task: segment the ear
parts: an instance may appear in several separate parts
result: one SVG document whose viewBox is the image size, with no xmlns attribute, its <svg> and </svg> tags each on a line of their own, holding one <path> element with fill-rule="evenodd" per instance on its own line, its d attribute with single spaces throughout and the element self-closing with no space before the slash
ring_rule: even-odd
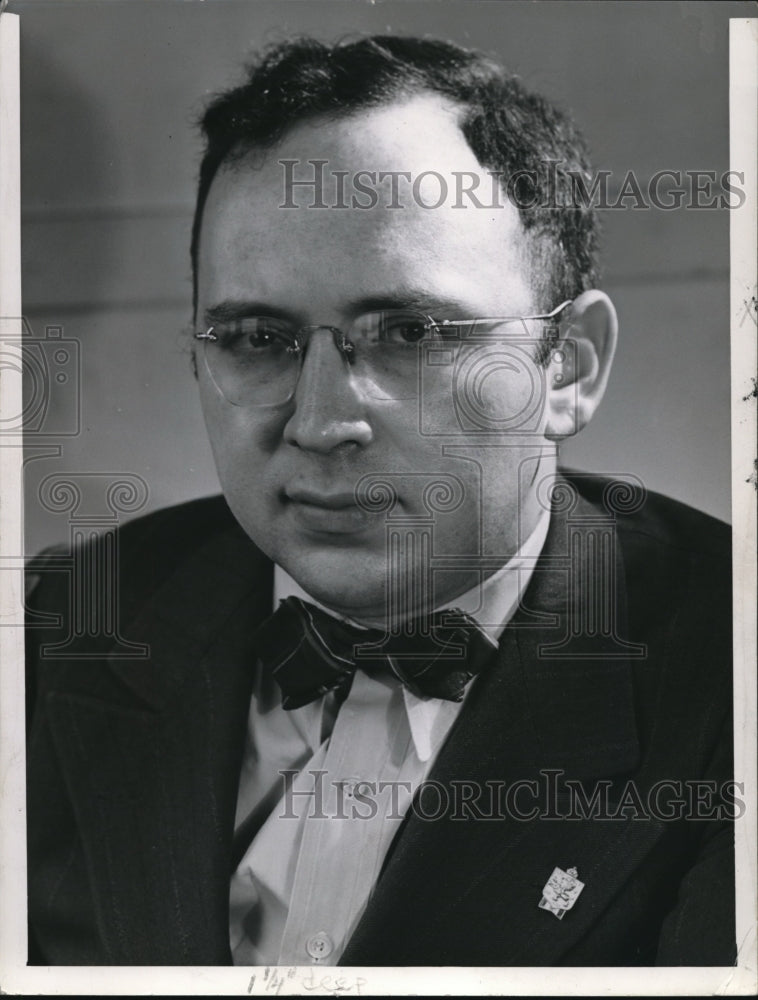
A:
<svg viewBox="0 0 758 1000">
<path fill-rule="evenodd" d="M 578 433 L 591 419 L 604 395 L 617 343 L 618 324 L 615 308 L 606 294 L 597 290 L 590 290 L 579 295 L 572 304 L 565 320 L 561 322 L 558 342 L 552 348 L 547 366 L 546 417 L 545 436 L 551 440 L 558 440 Z"/>
<path fill-rule="evenodd" d="M 190 368 L 195 379 L 197 380 L 198 376 L 197 349 L 197 341 L 195 338 L 196 327 L 194 318 L 188 322 L 183 329 L 183 341 L 189 354 Z"/>
</svg>

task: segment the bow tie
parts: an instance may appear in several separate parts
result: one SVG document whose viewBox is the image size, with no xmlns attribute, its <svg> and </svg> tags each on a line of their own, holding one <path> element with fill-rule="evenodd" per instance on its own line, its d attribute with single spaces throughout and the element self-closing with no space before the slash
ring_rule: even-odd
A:
<svg viewBox="0 0 758 1000">
<path fill-rule="evenodd" d="M 283 693 L 283 709 L 290 710 L 305 705 L 332 690 L 343 698 L 347 696 L 357 666 L 373 669 L 389 668 L 415 695 L 461 701 L 467 683 L 491 661 L 496 648 L 472 617 L 457 609 L 436 612 L 426 618 L 404 623 L 399 634 L 389 634 L 377 629 L 363 629 L 349 624 L 296 597 L 282 600 L 279 607 L 260 627 L 256 635 L 257 651 L 262 662 L 273 674 Z"/>
</svg>

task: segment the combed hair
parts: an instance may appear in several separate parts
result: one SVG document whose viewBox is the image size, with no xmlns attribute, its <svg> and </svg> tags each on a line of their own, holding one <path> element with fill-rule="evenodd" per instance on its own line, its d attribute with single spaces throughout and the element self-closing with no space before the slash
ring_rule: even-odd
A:
<svg viewBox="0 0 758 1000">
<path fill-rule="evenodd" d="M 295 125 L 317 117 L 343 118 L 356 111 L 429 91 L 445 96 L 461 108 L 460 129 L 483 168 L 514 179 L 513 193 L 528 240 L 534 289 L 541 307 L 545 311 L 595 285 L 598 227 L 595 210 L 582 199 L 563 199 L 566 204 L 556 203 L 555 189 L 571 190 L 577 173 L 588 183 L 591 169 L 584 140 L 569 117 L 485 55 L 444 41 L 404 36 L 371 36 L 329 45 L 305 36 L 270 47 L 247 70 L 246 82 L 215 97 L 205 110 L 200 123 L 206 146 L 200 167 L 191 245 L 195 303 L 197 296 L 197 260 L 203 210 L 213 180 L 220 166 L 252 151 L 273 148 Z"/>
</svg>

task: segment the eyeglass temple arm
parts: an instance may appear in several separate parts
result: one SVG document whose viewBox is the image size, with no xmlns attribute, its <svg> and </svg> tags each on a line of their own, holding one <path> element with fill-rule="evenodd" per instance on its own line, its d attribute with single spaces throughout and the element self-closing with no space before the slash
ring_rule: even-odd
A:
<svg viewBox="0 0 758 1000">
<path fill-rule="evenodd" d="M 548 321 L 547 328 L 549 340 L 558 336 L 558 318 L 563 311 L 572 305 L 572 300 L 566 300 L 549 313 L 526 316 L 500 316 L 445 320 L 435 325 L 442 326 L 450 326 L 486 322 L 502 322 L 510 320 L 515 321 Z"/>
<path fill-rule="evenodd" d="M 503 322 L 509 320 L 553 320 L 558 318 L 560 313 L 568 307 L 572 305 L 572 300 L 566 300 L 549 313 L 524 316 L 504 316 L 480 317 L 460 319 L 445 320 L 438 325 L 448 324 L 452 325 L 457 324 L 480 322 Z"/>
</svg>

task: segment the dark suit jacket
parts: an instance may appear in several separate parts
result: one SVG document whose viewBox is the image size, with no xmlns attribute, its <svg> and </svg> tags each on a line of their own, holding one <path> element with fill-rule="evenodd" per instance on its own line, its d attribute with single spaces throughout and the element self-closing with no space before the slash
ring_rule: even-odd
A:
<svg viewBox="0 0 758 1000">
<path fill-rule="evenodd" d="M 735 961 L 732 826 L 725 815 L 732 773 L 730 567 L 729 531 L 724 524 L 652 493 L 638 511 L 624 496 L 608 518 L 609 484 L 592 477 L 576 478 L 583 495 L 559 490 L 546 546 L 523 603 L 501 642 L 498 665 L 477 681 L 429 776 L 449 790 L 535 780 L 515 802 L 526 813 L 538 801 L 542 814 L 532 820 L 475 809 L 449 809 L 434 820 L 412 812 L 393 843 L 375 890 L 341 961 L 346 965 L 727 965 Z M 271 609 L 272 566 L 237 525 L 220 497 L 154 513 L 125 525 L 117 538 L 90 545 L 80 556 L 91 580 L 117 556 L 119 597 L 89 622 L 73 618 L 70 559 L 48 559 L 36 567 L 40 578 L 29 602 L 34 625 L 28 632 L 31 720 L 28 755 L 30 962 L 49 964 L 229 964 L 228 900 L 236 794 L 255 659 L 254 631 Z M 576 867 L 585 889 L 562 920 L 538 906 L 544 885 L 555 867 Z M 566 816 L 578 790 L 606 795 L 605 816 Z M 667 819 L 688 796 L 703 818 Z M 124 640 L 149 646 L 148 658 L 123 658 Z M 59 613 L 61 628 L 41 627 L 39 613 Z"/>
</svg>

